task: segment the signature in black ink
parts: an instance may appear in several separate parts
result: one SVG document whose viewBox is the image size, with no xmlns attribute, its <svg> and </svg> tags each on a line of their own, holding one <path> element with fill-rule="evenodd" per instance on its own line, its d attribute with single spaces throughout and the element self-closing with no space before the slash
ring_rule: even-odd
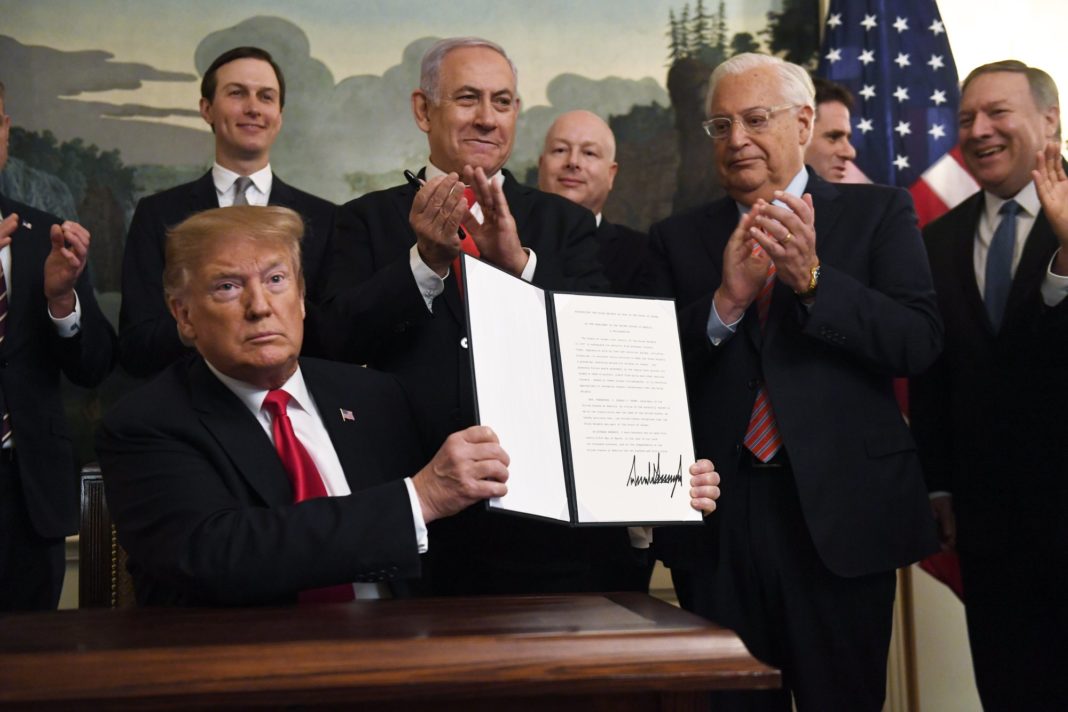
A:
<svg viewBox="0 0 1068 712">
<path fill-rule="evenodd" d="M 638 475 L 637 471 L 636 454 L 632 460 L 632 464 L 628 473 L 626 486 L 658 485 L 671 483 L 673 485 L 670 497 L 673 497 L 677 486 L 682 484 L 682 458 L 680 454 L 677 472 L 673 474 L 661 472 L 660 461 L 660 456 L 658 453 L 656 462 L 647 462 L 647 471 L 645 476 Z"/>
</svg>

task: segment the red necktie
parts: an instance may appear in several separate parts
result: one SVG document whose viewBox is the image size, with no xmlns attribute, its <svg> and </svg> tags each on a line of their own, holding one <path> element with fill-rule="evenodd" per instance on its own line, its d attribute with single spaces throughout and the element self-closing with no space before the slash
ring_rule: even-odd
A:
<svg viewBox="0 0 1068 712">
<path fill-rule="evenodd" d="M 294 493 L 294 503 L 328 495 L 321 476 L 313 460 L 296 435 L 286 409 L 292 396 L 284 390 L 274 388 L 265 398 L 263 404 L 271 416 L 275 447 L 283 465 L 290 477 Z M 351 601 L 355 598 L 352 583 L 300 591 L 299 596 L 300 603 L 318 603 Z"/>
<path fill-rule="evenodd" d="M 743 440 L 744 445 L 762 462 L 769 462 L 782 446 L 782 440 L 775 419 L 771 403 L 765 388 L 762 384 L 758 391 L 747 430 Z M 772 261 L 768 267 L 766 280 L 757 298 L 757 308 L 761 327 L 763 330 L 767 320 L 775 281 L 776 267 Z"/>
<path fill-rule="evenodd" d="M 468 254 L 474 257 L 479 257 L 480 253 L 476 243 L 466 229 L 461 224 L 460 231 L 462 233 L 461 244 L 461 252 Z M 459 254 L 454 260 L 452 265 L 461 299 L 463 298 L 462 260 Z M 469 187 L 464 187 L 464 195 L 469 209 L 477 202 L 473 190 Z"/>
</svg>

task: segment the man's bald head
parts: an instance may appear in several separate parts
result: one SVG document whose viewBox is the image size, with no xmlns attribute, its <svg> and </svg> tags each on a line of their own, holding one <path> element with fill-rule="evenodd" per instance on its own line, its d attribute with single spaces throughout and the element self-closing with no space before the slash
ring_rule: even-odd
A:
<svg viewBox="0 0 1068 712">
<path fill-rule="evenodd" d="M 606 122 L 594 113 L 582 110 L 566 112 L 556 119 L 548 131 L 539 161 L 539 189 L 558 194 L 583 206 L 597 214 L 601 213 L 612 187 L 618 168 L 615 158 L 616 147 L 614 135 Z"/>
</svg>

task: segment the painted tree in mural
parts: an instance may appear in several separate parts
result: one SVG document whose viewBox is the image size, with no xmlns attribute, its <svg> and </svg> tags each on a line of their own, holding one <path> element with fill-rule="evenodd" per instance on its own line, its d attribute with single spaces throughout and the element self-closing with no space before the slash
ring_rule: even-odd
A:
<svg viewBox="0 0 1068 712">
<path fill-rule="evenodd" d="M 760 33 L 767 37 L 767 44 L 772 53 L 780 55 L 785 59 L 814 69 L 818 59 L 819 43 L 819 0 L 785 0 L 781 12 L 767 12 L 768 26 Z"/>
<path fill-rule="evenodd" d="M 19 192 L 21 196 L 35 195 L 34 203 L 63 217 L 81 222 L 94 237 L 90 258 L 95 287 L 101 291 L 117 291 L 119 287 L 126 222 L 134 204 L 135 173 L 133 168 L 124 165 L 118 150 L 101 151 L 95 144 L 87 145 L 80 139 L 60 143 L 50 131 L 39 133 L 13 127 L 10 136 L 10 155 L 21 161 L 25 168 L 16 172 L 9 169 L 4 172 L 21 176 L 25 184 Z M 56 176 L 61 183 L 48 180 L 49 176 Z"/>
</svg>

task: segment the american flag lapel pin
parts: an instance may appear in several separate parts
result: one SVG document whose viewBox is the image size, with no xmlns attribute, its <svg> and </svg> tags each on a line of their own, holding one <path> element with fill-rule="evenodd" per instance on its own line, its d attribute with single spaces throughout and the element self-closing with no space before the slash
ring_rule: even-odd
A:
<svg viewBox="0 0 1068 712">
<path fill-rule="evenodd" d="M 355 419 L 353 411 L 346 409 L 342 408 L 339 409 L 342 421 L 348 421 L 355 422 Z"/>
</svg>

